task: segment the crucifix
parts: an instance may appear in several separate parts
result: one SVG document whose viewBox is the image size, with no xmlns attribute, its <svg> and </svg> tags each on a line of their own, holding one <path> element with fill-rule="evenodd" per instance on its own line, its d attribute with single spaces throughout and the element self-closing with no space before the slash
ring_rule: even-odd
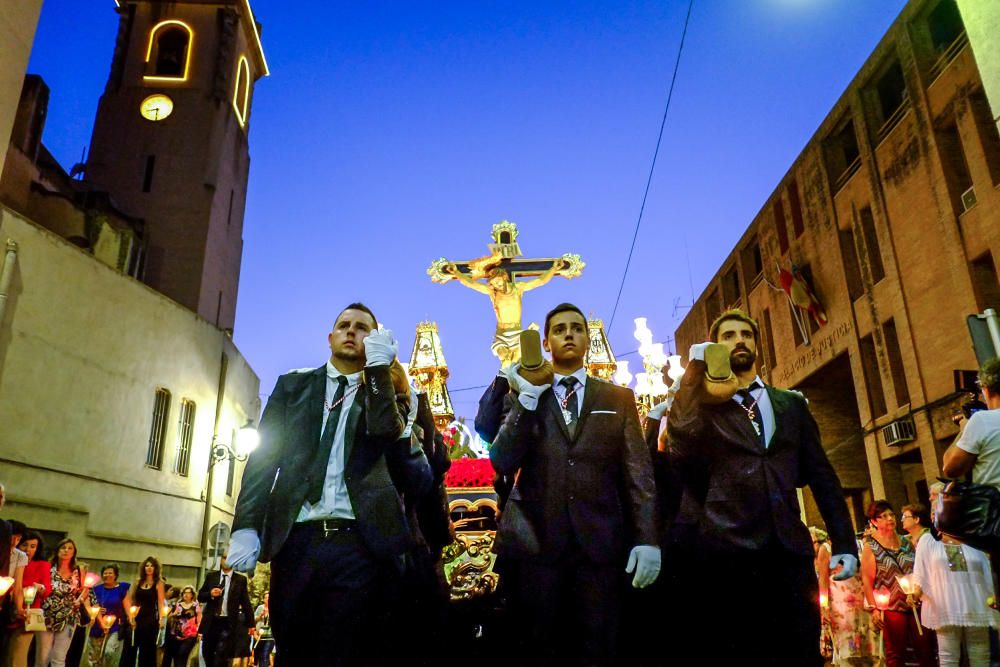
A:
<svg viewBox="0 0 1000 667">
<path fill-rule="evenodd" d="M 522 329 L 522 298 L 524 293 L 547 283 L 557 275 L 570 279 L 579 276 L 585 265 L 578 255 L 568 253 L 559 258 L 520 259 L 521 253 L 517 240 L 518 231 L 515 224 L 505 220 L 493 226 L 492 235 L 494 242 L 489 245 L 490 254 L 474 260 L 454 262 L 441 258 L 433 262 L 427 272 L 433 281 L 444 284 L 455 279 L 467 287 L 488 296 L 493 306 L 497 323 L 496 332 L 491 349 L 504 365 L 520 359 L 519 336 Z"/>
</svg>

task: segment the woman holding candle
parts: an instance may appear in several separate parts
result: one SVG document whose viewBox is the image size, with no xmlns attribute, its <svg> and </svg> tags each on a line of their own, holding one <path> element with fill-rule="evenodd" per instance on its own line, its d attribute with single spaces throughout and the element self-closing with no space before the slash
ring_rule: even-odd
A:
<svg viewBox="0 0 1000 667">
<path fill-rule="evenodd" d="M 165 638 L 163 657 L 160 667 L 186 667 L 190 655 L 197 641 L 198 629 L 201 622 L 201 608 L 196 599 L 196 592 L 192 586 L 185 586 L 180 593 L 180 599 L 173 606 L 168 616 L 167 631 Z"/>
<path fill-rule="evenodd" d="M 864 610 L 864 588 L 860 574 L 842 581 L 834 580 L 832 576 L 841 570 L 830 571 L 831 549 L 826 532 L 817 528 L 809 527 L 817 554 L 816 563 L 824 624 L 829 624 L 829 631 L 832 642 L 832 663 L 835 667 L 851 665 L 873 665 L 878 663 L 878 640 L 872 624 L 871 616 Z"/>
<path fill-rule="evenodd" d="M 119 632 L 122 620 L 126 618 L 123 604 L 129 588 L 127 583 L 118 581 L 120 569 L 117 563 L 107 563 L 101 569 L 102 584 L 93 589 L 99 610 L 90 632 L 88 647 L 89 664 L 95 667 L 114 667 L 118 665 L 122 649 L 122 644 Z M 105 630 L 104 619 L 115 617 Z"/>
<path fill-rule="evenodd" d="M 75 629 L 80 620 L 80 605 L 89 600 L 90 594 L 83 581 L 83 574 L 76 561 L 77 549 L 75 542 L 68 537 L 58 543 L 55 553 L 50 562 L 51 592 L 42 604 L 45 619 L 46 631 L 37 633 L 36 654 L 35 667 L 64 667 Z"/>
<path fill-rule="evenodd" d="M 869 506 L 867 514 L 872 530 L 864 540 L 861 558 L 861 570 L 865 596 L 872 608 L 872 622 L 883 634 L 886 667 L 903 667 L 906 647 L 912 648 L 918 664 L 924 667 L 935 665 L 931 632 L 920 634 L 906 595 L 899 584 L 898 577 L 912 574 L 914 563 L 914 550 L 912 544 L 896 532 L 896 517 L 892 507 L 888 501 L 878 499 Z M 876 590 L 886 592 L 885 599 L 877 599 Z"/>
<path fill-rule="evenodd" d="M 130 620 L 134 629 L 134 639 L 123 653 L 122 664 L 133 665 L 140 667 L 156 667 L 157 636 L 160 624 L 160 610 L 165 606 L 165 590 L 161 575 L 161 568 L 157 559 L 150 555 L 140 566 L 139 578 L 131 587 L 124 603 L 125 608 L 137 605 L 138 611 Z"/>
<path fill-rule="evenodd" d="M 922 543 L 916 557 L 913 598 L 922 602 L 921 619 L 923 625 L 937 631 L 938 653 L 940 667 L 958 666 L 963 646 L 967 654 L 970 667 L 986 666 L 990 664 L 989 627 L 997 628 L 1000 614 L 987 605 L 987 598 L 992 595 L 992 574 L 989 555 L 962 543 L 957 537 L 942 533 L 940 541 L 926 540 Z"/>
<path fill-rule="evenodd" d="M 26 608 L 41 609 L 42 604 L 51 591 L 51 565 L 44 557 L 44 543 L 39 533 L 29 530 L 23 536 L 18 546 L 21 551 L 25 553 L 29 561 L 24 570 L 22 582 Z M 19 628 L 13 635 L 9 649 L 11 667 L 27 667 L 27 656 L 36 633 L 24 631 L 23 619 Z"/>
</svg>

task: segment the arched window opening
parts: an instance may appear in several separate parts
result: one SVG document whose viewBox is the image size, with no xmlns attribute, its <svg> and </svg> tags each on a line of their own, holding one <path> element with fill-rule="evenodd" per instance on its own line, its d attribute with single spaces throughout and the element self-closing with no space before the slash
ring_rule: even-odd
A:
<svg viewBox="0 0 1000 667">
<path fill-rule="evenodd" d="M 251 83 L 250 78 L 249 64 L 245 56 L 240 56 L 238 63 L 235 87 L 234 86 L 233 106 L 237 117 L 241 126 L 246 126 L 250 87 Z"/>
<path fill-rule="evenodd" d="M 159 23 L 151 30 L 146 60 L 147 64 L 147 79 L 168 79 L 185 80 L 188 74 L 193 36 L 191 28 L 181 21 L 171 20 Z"/>
</svg>

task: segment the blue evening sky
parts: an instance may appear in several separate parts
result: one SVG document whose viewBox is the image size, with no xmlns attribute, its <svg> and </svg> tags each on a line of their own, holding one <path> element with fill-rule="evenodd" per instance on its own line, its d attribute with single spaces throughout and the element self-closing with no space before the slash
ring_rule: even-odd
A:
<svg viewBox="0 0 1000 667">
<path fill-rule="evenodd" d="M 648 173 L 688 3 L 684 0 L 540 2 L 377 2 L 254 0 L 272 75 L 255 87 L 250 138 L 252 160 L 235 340 L 268 391 L 286 369 L 320 365 L 328 355 L 325 336 L 342 305 L 363 299 L 400 338 L 402 360 L 408 361 L 416 323 L 427 318 L 438 322 L 454 390 L 487 384 L 498 367 L 489 350 L 495 324 L 488 299 L 456 284 L 434 285 L 424 271 L 438 256 L 461 261 L 486 254 L 491 226 L 504 218 L 518 223 L 525 256 L 549 257 L 578 252 L 587 264 L 581 279 L 558 279 L 525 297 L 525 323 L 542 320 L 549 307 L 566 300 L 607 321 L 611 316 Z M 632 318 L 646 316 L 657 340 L 666 341 L 714 272 L 905 4 L 898 0 L 695 0 L 669 117 L 633 261 L 609 340 L 618 354 L 636 350 Z M 66 168 L 81 159 L 108 71 L 117 25 L 113 0 L 45 0 L 29 70 L 44 78 L 52 90 L 44 142 Z M 452 393 L 457 415 L 472 418 L 481 389 Z"/>
</svg>

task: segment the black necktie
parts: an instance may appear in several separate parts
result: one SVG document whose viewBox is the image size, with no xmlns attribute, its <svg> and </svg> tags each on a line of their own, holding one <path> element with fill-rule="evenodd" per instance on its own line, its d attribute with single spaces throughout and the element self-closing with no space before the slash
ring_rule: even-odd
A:
<svg viewBox="0 0 1000 667">
<path fill-rule="evenodd" d="M 560 384 L 565 388 L 565 398 L 562 400 L 564 416 L 568 413 L 569 417 L 566 421 L 567 427 L 571 436 L 575 434 L 575 430 L 579 417 L 578 400 L 574 390 L 579 381 L 574 376 L 568 376 L 560 380 Z"/>
<path fill-rule="evenodd" d="M 347 384 L 347 376 L 341 375 L 336 378 L 339 383 L 331 404 L 333 406 L 329 413 L 320 440 L 319 446 L 312 470 L 313 476 L 307 496 L 308 503 L 315 505 L 321 500 L 330 455 L 340 415 Z"/>
<path fill-rule="evenodd" d="M 764 429 L 764 424 L 760 407 L 754 400 L 750 392 L 762 388 L 760 384 L 754 381 L 747 389 L 739 389 L 737 393 L 745 409 L 754 411 L 752 419 L 755 423 L 759 438 L 761 444 L 766 446 L 766 435 Z"/>
</svg>

